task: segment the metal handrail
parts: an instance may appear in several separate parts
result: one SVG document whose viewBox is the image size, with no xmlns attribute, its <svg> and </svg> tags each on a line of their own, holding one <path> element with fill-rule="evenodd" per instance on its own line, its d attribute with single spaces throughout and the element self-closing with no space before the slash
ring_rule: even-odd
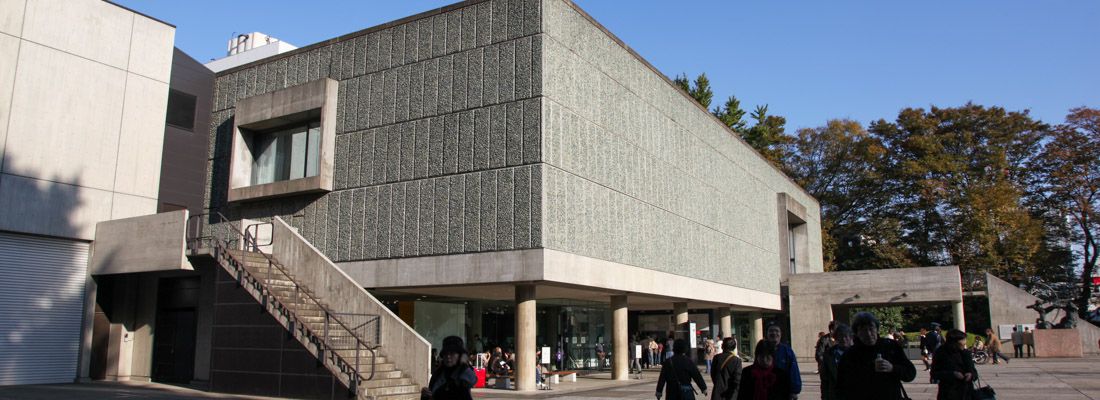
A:
<svg viewBox="0 0 1100 400">
<path fill-rule="evenodd" d="M 294 284 L 296 294 L 304 294 L 308 300 L 323 311 L 325 319 L 322 340 L 317 343 L 319 353 L 318 358 L 323 360 L 327 352 L 340 369 L 349 375 L 351 383 L 349 390 L 355 393 L 362 380 L 372 380 L 375 374 L 377 355 L 375 351 L 381 344 L 372 346 L 357 335 L 355 330 L 376 321 L 375 338 L 380 340 L 380 316 L 371 314 L 337 313 L 327 307 L 308 290 L 302 290 L 303 286 L 277 261 L 271 255 L 258 251 L 253 252 L 262 255 L 268 262 L 268 280 L 275 268 Z M 237 259 L 229 250 L 236 240 L 227 238 L 223 240 L 212 233 L 208 235 L 202 231 L 202 217 L 215 217 L 244 240 L 243 247 L 257 249 L 262 245 L 257 243 L 257 238 L 248 232 L 251 227 L 258 227 L 271 222 L 251 224 L 242 232 L 232 225 L 231 221 L 219 212 L 192 215 L 187 222 L 188 247 L 193 251 L 202 247 L 203 242 L 207 241 L 213 245 L 215 258 L 220 256 L 228 258 L 236 269 L 239 279 L 243 276 L 253 282 L 259 282 L 244 266 L 245 262 Z M 337 348 L 332 345 L 328 334 L 330 319 L 350 334 L 355 341 L 355 348 Z M 293 312 L 276 297 L 266 285 L 261 284 L 263 302 L 272 301 L 274 307 L 284 312 Z M 367 350 L 371 356 L 370 372 L 365 379 L 360 375 L 360 358 L 361 350 Z M 338 315 L 360 316 L 373 317 L 352 329 Z M 301 324 L 297 315 L 283 315 L 294 319 L 288 329 L 293 331 L 295 323 L 304 332 L 313 337 L 318 336 L 307 324 Z M 334 350 L 355 350 L 355 360 L 353 364 Z M 228 231 L 227 237 L 233 233 Z M 273 242 L 273 238 L 265 246 Z"/>
<path fill-rule="evenodd" d="M 254 223 L 245 227 L 244 234 L 246 238 L 245 242 L 248 242 L 247 238 L 251 238 L 254 244 L 253 251 L 260 252 L 259 247 L 264 246 L 270 246 L 273 242 L 273 223 L 269 222 L 260 222 L 258 223 Z M 258 244 L 259 236 L 259 228 L 262 226 L 268 226 L 272 227 L 272 235 L 268 237 L 267 243 L 263 244 Z M 254 229 L 255 231 L 254 235 L 250 232 Z"/>
</svg>

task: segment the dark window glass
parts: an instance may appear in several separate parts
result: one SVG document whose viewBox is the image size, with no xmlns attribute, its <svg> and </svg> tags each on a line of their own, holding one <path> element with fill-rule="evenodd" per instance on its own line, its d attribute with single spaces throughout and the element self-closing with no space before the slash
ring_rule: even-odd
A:
<svg viewBox="0 0 1100 400">
<path fill-rule="evenodd" d="M 255 185 L 315 176 L 319 174 L 320 127 L 319 121 L 315 120 L 278 129 L 264 133 L 256 133 L 252 140 L 253 161 L 251 183 Z"/>
<path fill-rule="evenodd" d="M 173 126 L 190 131 L 194 129 L 194 124 L 197 98 L 192 95 L 172 89 L 170 89 L 168 99 L 166 123 Z"/>
</svg>

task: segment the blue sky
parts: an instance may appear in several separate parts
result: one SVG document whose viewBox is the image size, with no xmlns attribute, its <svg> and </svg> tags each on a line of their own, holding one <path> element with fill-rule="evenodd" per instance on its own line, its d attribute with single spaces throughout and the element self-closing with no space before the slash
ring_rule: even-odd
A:
<svg viewBox="0 0 1100 400">
<path fill-rule="evenodd" d="M 800 127 L 817 126 L 832 118 L 852 118 L 865 123 L 882 118 L 892 120 L 903 107 L 956 106 L 970 101 L 1017 110 L 1030 109 L 1033 116 L 1050 123 L 1061 122 L 1069 107 L 1083 106 L 1100 107 L 1100 2 L 1094 1 L 807 1 L 742 1 L 576 0 L 579 5 L 667 75 L 707 73 L 715 89 L 716 104 L 734 93 L 746 109 L 766 103 L 772 113 L 787 116 L 789 133 Z M 178 26 L 176 45 L 202 62 L 224 55 L 226 41 L 235 33 L 259 31 L 302 46 L 452 3 L 447 1 L 412 0 L 392 1 L 298 1 L 232 2 L 205 0 L 115 0 L 121 4 Z"/>
</svg>

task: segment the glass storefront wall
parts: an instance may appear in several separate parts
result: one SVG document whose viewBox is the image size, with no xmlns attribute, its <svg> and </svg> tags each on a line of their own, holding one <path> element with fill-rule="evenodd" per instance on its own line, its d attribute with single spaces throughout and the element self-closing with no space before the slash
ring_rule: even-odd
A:
<svg viewBox="0 0 1100 400">
<path fill-rule="evenodd" d="M 435 348 L 439 346 L 445 336 L 455 335 L 462 337 L 470 349 L 490 352 L 497 346 L 507 353 L 515 350 L 515 327 L 514 304 L 510 302 L 418 296 L 388 295 L 377 292 L 377 297 L 404 319 Z M 585 370 L 608 369 L 610 365 L 612 347 L 611 338 L 611 314 L 608 304 L 567 299 L 539 299 L 536 308 L 536 341 L 538 348 L 549 347 L 551 351 L 551 370 Z M 479 338 L 480 344 L 474 341 L 475 336 Z M 599 355 L 601 347 L 605 356 Z"/>
<path fill-rule="evenodd" d="M 592 370 L 609 368 L 612 348 L 611 337 L 611 316 L 608 304 L 565 299 L 541 300 L 538 305 L 538 332 L 537 342 L 542 346 L 551 347 L 553 352 L 551 358 L 554 368 L 560 370 Z"/>
</svg>

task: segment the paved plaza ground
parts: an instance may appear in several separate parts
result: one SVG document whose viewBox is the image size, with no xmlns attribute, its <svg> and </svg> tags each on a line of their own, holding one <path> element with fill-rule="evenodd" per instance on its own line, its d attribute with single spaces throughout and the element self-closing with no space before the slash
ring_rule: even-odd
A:
<svg viewBox="0 0 1100 400">
<path fill-rule="evenodd" d="M 985 381 L 997 390 L 999 399 L 1040 399 L 1044 400 L 1083 399 L 1100 400 L 1100 356 L 1080 359 L 1019 359 L 1006 364 L 979 366 L 979 372 Z M 85 384 L 38 385 L 0 387 L 0 399 L 76 399 L 265 399 L 261 397 L 237 396 L 202 392 L 168 385 L 129 383 L 93 383 Z M 584 400 L 607 399 L 653 399 L 657 370 L 647 370 L 641 379 L 622 382 L 611 381 L 608 373 L 591 375 L 580 379 L 575 383 L 561 383 L 551 390 L 519 394 L 515 392 L 487 389 L 476 389 L 474 398 L 499 399 L 543 399 Z M 923 365 L 918 365 L 918 378 L 914 383 L 906 384 L 907 391 L 914 400 L 935 400 L 936 387 L 928 383 L 928 373 L 923 371 Z M 804 366 L 804 389 L 800 399 L 815 400 L 820 398 L 818 376 L 811 374 L 813 365 Z"/>
</svg>

